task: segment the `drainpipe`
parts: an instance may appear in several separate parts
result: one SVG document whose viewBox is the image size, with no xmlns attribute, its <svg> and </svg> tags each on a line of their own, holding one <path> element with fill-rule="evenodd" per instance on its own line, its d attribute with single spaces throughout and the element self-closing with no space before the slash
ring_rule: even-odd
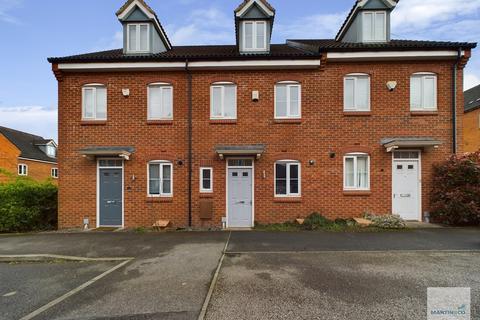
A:
<svg viewBox="0 0 480 320">
<path fill-rule="evenodd" d="M 188 226 L 192 228 L 192 183 L 193 163 L 192 165 L 193 157 L 193 111 L 192 88 L 192 76 L 191 72 L 189 68 L 189 63 L 188 58 L 185 62 L 185 70 L 187 74 L 188 98 Z"/>
<path fill-rule="evenodd" d="M 460 62 L 461 58 L 461 48 L 459 48 L 458 51 L 457 59 L 454 65 L 453 70 L 453 74 L 452 97 L 453 95 L 452 108 L 452 148 L 453 154 L 457 154 L 457 143 L 458 145 L 457 136 L 457 82 L 457 76 L 458 66 Z"/>
</svg>

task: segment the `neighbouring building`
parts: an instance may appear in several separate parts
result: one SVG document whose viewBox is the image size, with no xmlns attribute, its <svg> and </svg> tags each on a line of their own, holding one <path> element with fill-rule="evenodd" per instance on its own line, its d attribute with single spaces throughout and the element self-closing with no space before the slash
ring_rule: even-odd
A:
<svg viewBox="0 0 480 320">
<path fill-rule="evenodd" d="M 156 220 L 167 219 L 175 226 L 252 227 L 255 221 L 266 223 L 282 222 L 318 212 L 330 218 L 361 217 L 366 211 L 379 214 L 396 213 L 409 220 L 422 220 L 422 215 L 430 210 L 433 164 L 463 150 L 463 70 L 476 43 L 397 40 L 391 39 L 390 15 L 398 3 L 393 0 L 357 0 L 335 39 L 291 39 L 282 44 L 271 44 L 276 10 L 266 0 L 244 0 L 234 12 L 235 45 L 176 46 L 171 43 L 155 12 L 142 0 L 129 0 L 116 12 L 124 33 L 124 45 L 121 49 L 48 59 L 59 82 L 59 160 L 60 167 L 59 228 L 79 227 L 86 221 L 91 226 L 151 226 Z"/>
<path fill-rule="evenodd" d="M 40 181 L 50 179 L 56 181 L 58 177 L 57 154 L 57 145 L 54 140 L 48 139 L 35 135 L 0 126 L 0 170 L 0 183 L 9 181 L 18 176 L 27 176 Z"/>
<path fill-rule="evenodd" d="M 464 151 L 469 152 L 473 152 L 480 151 L 480 85 L 479 85 L 464 92 L 464 102 L 465 106 L 464 111 L 464 119 L 463 123 L 464 135 Z"/>
</svg>

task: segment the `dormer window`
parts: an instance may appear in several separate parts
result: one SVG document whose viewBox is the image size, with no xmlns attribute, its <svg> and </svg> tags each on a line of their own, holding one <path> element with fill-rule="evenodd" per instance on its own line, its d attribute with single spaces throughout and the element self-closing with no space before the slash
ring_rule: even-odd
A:
<svg viewBox="0 0 480 320">
<path fill-rule="evenodd" d="M 387 27 L 386 12 L 382 11 L 367 11 L 363 13 L 363 42 L 385 42 L 387 39 Z"/>
<path fill-rule="evenodd" d="M 243 21 L 243 45 L 244 51 L 267 51 L 267 25 L 265 21 Z"/>
<path fill-rule="evenodd" d="M 46 148 L 46 154 L 50 157 L 54 158 L 56 155 L 56 148 L 52 145 L 47 145 Z"/>
<path fill-rule="evenodd" d="M 149 39 L 149 33 L 150 25 L 147 23 L 142 23 L 138 24 L 127 24 L 127 35 L 128 53 L 140 53 L 149 52 L 150 48 Z"/>
</svg>

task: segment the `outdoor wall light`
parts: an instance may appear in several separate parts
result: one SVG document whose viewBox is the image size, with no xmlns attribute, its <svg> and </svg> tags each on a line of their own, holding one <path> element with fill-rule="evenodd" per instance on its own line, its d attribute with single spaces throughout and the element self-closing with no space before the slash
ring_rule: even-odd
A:
<svg viewBox="0 0 480 320">
<path fill-rule="evenodd" d="M 330 152 L 329 155 L 330 158 L 333 159 L 336 157 L 336 153 L 334 152 Z"/>
<path fill-rule="evenodd" d="M 122 95 L 125 97 L 129 97 L 130 93 L 130 90 L 128 89 L 122 89 Z"/>
<path fill-rule="evenodd" d="M 311 166 L 315 165 L 316 164 L 315 160 L 310 160 L 309 163 Z"/>
<path fill-rule="evenodd" d="M 252 91 L 252 101 L 254 102 L 258 102 L 260 97 L 259 96 L 259 91 Z"/>
<path fill-rule="evenodd" d="M 387 82 L 387 87 L 390 92 L 394 91 L 397 86 L 397 82 L 395 81 L 391 81 Z"/>
</svg>

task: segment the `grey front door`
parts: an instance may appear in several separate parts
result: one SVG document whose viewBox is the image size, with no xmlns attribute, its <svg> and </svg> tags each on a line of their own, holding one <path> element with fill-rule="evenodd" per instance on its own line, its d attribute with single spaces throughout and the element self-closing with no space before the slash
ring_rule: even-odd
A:
<svg viewBox="0 0 480 320">
<path fill-rule="evenodd" d="M 99 199 L 99 204 L 100 226 L 122 226 L 122 212 L 123 208 L 122 189 L 122 169 L 100 169 L 99 176 L 100 174 L 100 183 L 99 190 L 100 194 Z"/>
<path fill-rule="evenodd" d="M 228 227 L 233 228 L 241 228 L 252 227 L 252 210 L 253 206 L 252 195 L 252 189 L 253 179 L 252 174 L 253 170 L 249 168 L 247 169 L 236 169 L 230 168 L 228 171 Z"/>
</svg>

